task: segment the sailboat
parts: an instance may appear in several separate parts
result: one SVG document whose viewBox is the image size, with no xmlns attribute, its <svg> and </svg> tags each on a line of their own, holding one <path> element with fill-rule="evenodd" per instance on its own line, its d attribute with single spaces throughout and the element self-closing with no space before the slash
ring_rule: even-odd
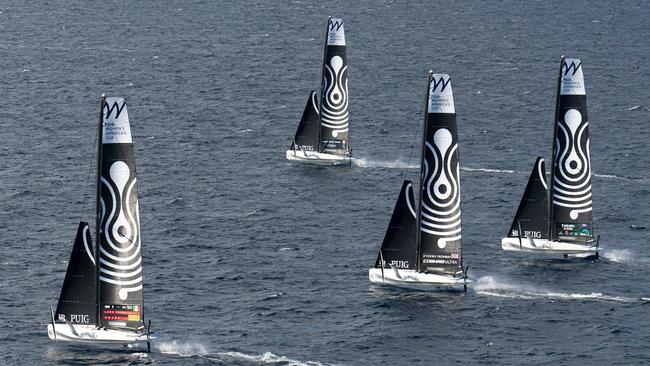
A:
<svg viewBox="0 0 650 366">
<path fill-rule="evenodd" d="M 413 183 L 407 179 L 403 183 L 393 213 L 374 267 L 369 270 L 369 279 L 372 283 L 424 290 L 447 288 L 468 288 L 467 267 L 463 268 L 461 237 L 461 224 L 458 135 L 453 95 L 450 77 L 446 74 L 434 74 L 430 71 L 428 77 L 420 171 L 419 199 L 417 207 L 414 200 Z"/>
<path fill-rule="evenodd" d="M 296 133 L 289 150 L 286 151 L 286 158 L 292 161 L 322 165 L 351 165 L 351 151 L 349 138 L 348 89 L 348 73 L 343 19 L 329 17 L 327 21 L 320 93 L 320 100 L 315 92 L 311 91 Z"/>
<path fill-rule="evenodd" d="M 503 250 L 548 253 L 576 257 L 598 256 L 599 237 L 594 238 L 592 215 L 591 170 L 590 164 L 588 124 L 585 87 L 581 60 L 562 56 L 556 94 L 556 105 L 550 183 L 546 184 L 546 175 L 543 158 L 538 157 L 535 163 L 522 199 L 507 236 L 501 240 Z"/>
<path fill-rule="evenodd" d="M 133 144 L 130 129 L 127 107 L 124 98 L 108 98 L 102 95 L 98 133 L 99 146 L 97 164 L 96 217 L 95 230 L 96 246 L 92 243 L 89 224 L 85 221 L 79 224 L 56 310 L 51 310 L 51 322 L 47 328 L 49 338 L 56 341 L 64 341 L 99 344 L 121 344 L 148 343 L 156 338 L 150 331 L 150 323 L 144 324 L 143 282 L 137 182 Z"/>
</svg>

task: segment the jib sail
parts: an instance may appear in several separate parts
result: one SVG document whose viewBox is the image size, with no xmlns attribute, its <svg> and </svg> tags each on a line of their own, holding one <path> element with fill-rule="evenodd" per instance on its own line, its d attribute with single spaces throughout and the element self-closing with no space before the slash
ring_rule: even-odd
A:
<svg viewBox="0 0 650 366">
<path fill-rule="evenodd" d="M 69 322 L 73 324 L 87 324 L 92 325 L 96 324 L 96 272 L 90 232 L 88 223 L 84 222 L 80 222 L 78 228 L 73 247 L 68 264 L 66 274 L 57 305 L 55 318 L 56 322 Z"/>
<path fill-rule="evenodd" d="M 548 222 L 547 218 L 548 212 L 548 192 L 546 182 L 546 176 L 544 158 L 538 157 L 534 165 L 514 219 L 508 234 L 509 237 L 531 238 L 535 239 L 539 238 L 548 239 Z"/>
<path fill-rule="evenodd" d="M 381 252 L 376 261 L 375 268 L 382 267 L 381 261 L 382 257 L 384 261 L 383 268 L 392 265 L 400 269 L 417 269 L 417 258 L 416 229 L 417 225 L 416 218 L 413 191 L 411 181 L 405 180 L 400 191 L 392 216 L 381 247 Z"/>
</svg>

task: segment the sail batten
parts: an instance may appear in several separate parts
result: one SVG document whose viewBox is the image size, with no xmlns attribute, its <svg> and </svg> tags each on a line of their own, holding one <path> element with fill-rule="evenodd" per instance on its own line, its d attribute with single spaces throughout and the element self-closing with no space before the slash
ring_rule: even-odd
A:
<svg viewBox="0 0 650 366">
<path fill-rule="evenodd" d="M 591 166 L 589 150 L 589 138 L 586 96 L 581 59 L 563 58 L 560 73 L 560 83 L 556 106 L 557 110 L 554 131 L 555 140 L 550 195 L 551 199 L 550 222 L 551 238 L 560 241 L 587 243 L 593 241 L 592 203 L 591 196 Z"/>
<path fill-rule="evenodd" d="M 419 272 L 454 274 L 462 273 L 461 252 L 462 229 L 461 224 L 458 137 L 454 102 L 450 76 L 445 74 L 432 74 L 429 79 L 428 94 L 422 150 L 422 168 L 420 182 L 420 203 L 418 237 Z"/>
</svg>

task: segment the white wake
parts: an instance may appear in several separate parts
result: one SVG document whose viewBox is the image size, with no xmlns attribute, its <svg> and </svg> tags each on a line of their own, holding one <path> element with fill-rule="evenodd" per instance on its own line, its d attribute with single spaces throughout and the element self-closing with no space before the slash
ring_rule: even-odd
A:
<svg viewBox="0 0 650 366">
<path fill-rule="evenodd" d="M 419 169 L 420 165 L 418 159 L 412 159 L 416 161 L 410 163 L 399 159 L 393 160 L 379 160 L 367 158 L 352 158 L 352 164 L 357 167 L 366 168 L 408 169 Z M 529 172 L 524 172 L 508 169 L 480 168 L 461 166 L 460 171 L 496 174 L 529 174 Z M 645 181 L 650 179 L 650 178 L 634 178 L 619 176 L 611 174 L 592 174 L 592 177 L 609 180 L 634 181 Z"/>
<path fill-rule="evenodd" d="M 517 172 L 513 170 L 502 170 L 498 169 L 482 168 L 478 168 L 462 167 L 459 169 L 463 171 L 474 172 L 480 172 L 493 173 L 497 173 L 514 174 L 512 173 L 524 174 L 521 172 Z"/>
<path fill-rule="evenodd" d="M 644 265 L 650 263 L 650 258 L 640 256 L 627 249 L 603 249 L 599 252 L 601 256 L 608 261 L 617 263 L 628 264 Z"/>
<path fill-rule="evenodd" d="M 419 163 L 412 163 L 410 164 L 399 159 L 395 160 L 377 160 L 365 158 L 352 158 L 352 164 L 355 166 L 365 168 L 374 168 L 407 169 L 415 169 L 419 168 Z"/>
<path fill-rule="evenodd" d="M 609 261 L 619 263 L 633 263 L 634 257 L 631 251 L 626 249 L 616 249 L 614 250 L 602 250 L 600 254 L 603 258 Z"/>
<path fill-rule="evenodd" d="M 282 356 L 276 355 L 270 352 L 266 352 L 262 354 L 258 355 L 247 354 L 239 352 L 224 352 L 211 355 L 202 356 L 205 357 L 203 358 L 217 360 L 222 362 L 235 361 L 247 361 L 253 364 L 260 365 L 258 364 L 270 365 L 279 364 L 277 365 L 298 366 L 313 366 L 328 365 L 319 362 L 311 361 L 301 361 Z"/>
<path fill-rule="evenodd" d="M 182 357 L 200 357 L 205 359 L 224 363 L 241 362 L 259 365 L 261 364 L 266 365 L 311 366 L 330 365 L 314 361 L 302 361 L 283 356 L 277 355 L 271 352 L 266 352 L 262 354 L 248 354 L 241 352 L 230 351 L 224 352 L 213 351 L 201 343 L 193 342 L 163 341 L 151 342 L 151 352 Z M 140 344 L 132 348 L 142 351 L 146 350 L 146 344 Z M 142 352 L 133 353 L 142 357 L 146 357 L 147 353 Z"/>
<path fill-rule="evenodd" d="M 566 293 L 549 290 L 525 284 L 517 284 L 490 276 L 485 276 L 478 279 L 473 287 L 477 294 L 489 296 L 528 300 L 537 299 L 566 300 L 595 300 L 604 301 L 623 302 L 627 303 L 639 301 L 641 299 L 619 296 L 607 295 L 599 292 L 585 293 Z"/>
</svg>

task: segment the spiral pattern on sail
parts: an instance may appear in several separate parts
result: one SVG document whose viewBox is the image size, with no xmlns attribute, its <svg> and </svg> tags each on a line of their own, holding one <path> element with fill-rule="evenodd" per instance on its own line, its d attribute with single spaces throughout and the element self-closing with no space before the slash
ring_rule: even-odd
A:
<svg viewBox="0 0 650 366">
<path fill-rule="evenodd" d="M 447 128 L 441 128 L 434 133 L 433 144 L 426 142 L 423 177 L 422 204 L 420 231 L 438 237 L 437 244 L 438 248 L 444 248 L 448 242 L 461 239 L 461 221 L 459 179 L 459 166 L 457 156 L 458 144 L 453 142 L 452 134 Z M 429 166 L 429 162 L 433 162 L 433 166 Z"/>
<path fill-rule="evenodd" d="M 559 120 L 556 141 L 556 172 L 553 183 L 553 204 L 570 209 L 569 216 L 572 220 L 577 220 L 580 213 L 592 211 L 591 175 L 589 149 L 588 123 L 583 117 L 580 111 L 576 109 L 568 109 Z"/>
<path fill-rule="evenodd" d="M 101 181 L 106 194 L 107 200 L 102 196 L 100 201 L 101 211 L 101 241 L 99 261 L 100 261 L 100 281 L 112 285 L 119 287 L 119 297 L 122 301 L 127 299 L 129 292 L 134 292 L 142 289 L 142 267 L 140 249 L 139 214 L 137 190 L 137 179 L 125 161 L 114 161 L 110 167 L 108 177 L 102 176 Z"/>
<path fill-rule="evenodd" d="M 329 62 L 325 63 L 323 75 L 324 83 L 321 111 L 321 125 L 332 129 L 331 133 L 333 137 L 337 137 L 339 133 L 343 133 L 348 131 L 348 83 L 347 66 L 341 56 L 336 55 L 330 58 Z"/>
</svg>

